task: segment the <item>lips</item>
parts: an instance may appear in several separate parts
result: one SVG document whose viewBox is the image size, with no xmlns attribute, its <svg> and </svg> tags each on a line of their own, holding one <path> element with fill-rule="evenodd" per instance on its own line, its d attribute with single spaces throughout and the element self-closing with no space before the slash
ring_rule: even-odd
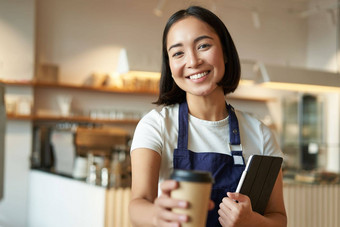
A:
<svg viewBox="0 0 340 227">
<path fill-rule="evenodd" d="M 188 77 L 188 78 L 192 80 L 196 80 L 201 78 L 207 75 L 210 71 L 207 71 L 205 72 L 194 74 Z"/>
</svg>

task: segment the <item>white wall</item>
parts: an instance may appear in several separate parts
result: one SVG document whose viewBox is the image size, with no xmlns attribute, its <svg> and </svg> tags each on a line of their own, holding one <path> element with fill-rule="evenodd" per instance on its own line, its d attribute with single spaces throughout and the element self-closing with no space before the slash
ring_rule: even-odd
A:
<svg viewBox="0 0 340 227">
<path fill-rule="evenodd" d="M 125 1 L 119 0 L 103 1 L 83 0 L 56 1 L 52 0 L 38 0 L 37 16 L 38 20 L 37 31 L 38 47 L 37 51 L 38 61 L 42 63 L 54 63 L 60 65 L 60 80 L 75 83 L 80 83 L 90 74 L 94 72 L 111 72 L 116 70 L 117 66 L 118 50 L 123 47 L 127 48 L 129 59 L 136 69 L 142 69 L 146 71 L 160 71 L 161 55 L 161 37 L 167 18 L 178 9 L 188 6 L 190 2 L 200 3 L 210 8 L 210 1 L 188 1 L 179 0 L 167 1 L 164 8 L 162 17 L 157 17 L 152 13 L 157 4 L 157 0 L 129 0 Z M 306 64 L 306 53 L 307 21 L 286 12 L 260 12 L 261 26 L 258 30 L 254 28 L 250 10 L 234 8 L 227 8 L 223 5 L 223 1 L 216 1 L 217 8 L 216 12 L 226 24 L 236 44 L 241 58 L 258 60 L 268 63 L 303 66 Z"/>
<path fill-rule="evenodd" d="M 340 112 L 340 94 L 332 93 L 334 94 L 329 94 L 326 96 L 327 100 L 327 106 L 326 104 L 327 111 L 325 111 L 325 121 L 328 122 L 327 133 L 327 143 L 328 147 L 327 152 L 328 150 L 327 157 L 327 170 L 329 171 L 340 172 L 340 118 L 339 120 Z"/>
<path fill-rule="evenodd" d="M 339 54 L 339 50 L 340 38 L 337 29 L 339 29 L 339 20 L 336 15 L 331 14 L 332 11 L 323 10 L 319 10 L 307 17 L 308 23 L 307 68 L 326 70 L 333 72 L 339 72 L 340 63 Z M 326 125 L 325 130 L 325 135 L 327 146 L 327 165 L 326 167 L 328 171 L 334 171 L 339 172 L 340 170 L 340 124 L 339 120 L 340 112 L 340 93 L 330 93 L 325 96 L 325 102 L 324 120 Z M 324 6 L 331 6 L 337 4 L 338 0 L 324 0 L 323 2 Z M 333 19 L 332 16 L 336 16 Z M 340 81 L 340 74 L 339 79 Z"/>
<path fill-rule="evenodd" d="M 16 0 L 10 1 L 4 0 L 0 0 L 0 78 L 12 80 L 31 80 L 34 72 L 34 29 L 35 9 L 34 0 Z M 29 159 L 32 143 L 31 131 L 32 127 L 31 122 L 25 121 L 8 121 L 6 125 L 5 150 L 5 176 L 4 199 L 0 201 L 0 226 L 11 227 L 21 227 L 26 226 L 27 220 L 28 188 Z M 32 98 L 32 88 L 10 87 L 6 89 L 6 97 L 17 98 L 23 96 Z"/>
<path fill-rule="evenodd" d="M 137 65 L 137 69 L 152 71 L 160 71 L 160 40 L 161 31 L 164 19 L 159 19 L 152 14 L 152 7 L 155 1 L 122 1 L 118 0 L 108 1 L 93 1 L 89 0 L 79 1 L 75 0 L 67 1 L 62 1 L 45 0 L 41 1 L 37 1 L 38 19 L 37 29 L 38 33 L 38 62 L 57 63 L 60 67 L 60 80 L 63 82 L 80 83 L 93 72 L 114 72 L 117 67 L 118 56 L 120 48 L 126 47 L 130 58 L 133 53 L 133 59 Z"/>
<path fill-rule="evenodd" d="M 28 1 L 16 0 L 10 1 L 4 0 L 0 0 L 0 78 L 8 79 L 29 80 L 33 77 L 34 63 L 34 18 L 34 0 L 26 0 Z"/>
<path fill-rule="evenodd" d="M 337 35 L 337 26 L 339 26 L 338 22 L 337 15 L 331 15 L 332 11 L 323 10 L 316 11 L 316 12 L 309 15 L 306 19 L 308 22 L 308 28 L 307 51 L 307 67 L 312 69 L 327 70 L 334 72 L 339 72 L 339 67 L 337 64 L 337 59 L 336 55 L 339 42 Z M 323 3 L 324 6 L 330 6 L 337 3 L 337 0 L 324 0 Z"/>
<path fill-rule="evenodd" d="M 259 16 L 261 24 L 260 28 L 255 28 L 252 19 L 251 11 L 236 8 L 234 9 L 223 8 L 218 11 L 221 18 L 229 29 L 237 48 L 241 59 L 250 59 L 265 62 L 263 63 L 304 67 L 306 63 L 306 48 L 307 30 L 306 21 L 296 16 L 285 11 L 270 11 L 259 12 Z"/>
</svg>

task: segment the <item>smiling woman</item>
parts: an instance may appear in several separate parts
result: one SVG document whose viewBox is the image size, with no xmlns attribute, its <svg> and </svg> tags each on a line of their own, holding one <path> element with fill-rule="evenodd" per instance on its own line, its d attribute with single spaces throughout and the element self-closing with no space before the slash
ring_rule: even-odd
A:
<svg viewBox="0 0 340 227">
<path fill-rule="evenodd" d="M 218 85 L 222 85 L 224 94 L 234 92 L 238 85 L 240 78 L 240 63 L 236 48 L 230 35 L 223 22 L 217 17 L 210 14 L 203 14 L 193 6 L 188 14 L 185 10 L 181 10 L 171 16 L 168 21 L 163 33 L 163 46 L 162 55 L 163 59 L 161 76 L 160 90 L 160 94 L 159 98 L 155 104 L 162 105 L 168 105 L 183 102 L 186 96 L 185 92 L 175 82 L 172 76 L 175 72 L 175 68 L 170 70 L 170 64 L 181 63 L 183 64 L 184 60 L 181 61 L 176 59 L 183 59 L 191 61 L 187 64 L 200 64 L 202 60 L 198 54 L 215 51 L 220 51 L 217 56 L 213 56 L 209 59 L 220 63 L 224 61 L 223 68 L 224 73 L 220 72 L 223 76 L 222 80 L 218 81 Z M 187 53 L 184 52 L 185 42 L 188 42 L 191 37 L 191 47 L 187 43 Z M 195 75 L 195 70 L 192 70 L 192 79 L 199 76 Z M 193 34 L 189 33 L 188 28 L 192 32 L 196 32 Z M 196 21 L 197 23 L 191 24 L 191 21 Z M 175 29 L 172 27 L 178 27 L 182 29 Z M 224 66 L 228 61 L 228 67 Z M 188 33 L 190 37 L 185 37 Z M 187 18 L 190 21 L 183 20 Z"/>
<path fill-rule="evenodd" d="M 187 95 L 201 95 L 206 96 L 211 95 L 215 92 L 224 92 L 220 86 L 217 90 L 218 85 L 217 85 L 224 75 L 225 66 L 225 62 L 219 37 L 209 25 L 194 17 L 188 17 L 187 19 L 179 21 L 170 28 L 167 39 L 169 63 L 174 81 L 181 89 L 187 92 Z"/>
<path fill-rule="evenodd" d="M 245 168 L 245 162 L 251 154 L 282 156 L 279 146 L 269 128 L 260 121 L 249 115 L 234 109 L 231 105 L 226 103 L 225 95 L 235 91 L 240 79 L 240 63 L 234 43 L 227 29 L 221 20 L 210 11 L 200 7 L 192 6 L 185 10 L 180 10 L 170 17 L 163 33 L 163 58 L 159 99 L 154 103 L 165 106 L 159 111 L 153 110 L 143 117 L 136 128 L 131 148 L 132 182 L 132 199 L 130 203 L 130 215 L 132 223 L 136 226 L 191 226 L 192 219 L 188 215 L 175 213 L 171 209 L 191 209 L 188 201 L 171 198 L 171 192 L 180 187 L 180 183 L 169 179 L 171 171 L 175 169 L 202 170 L 211 172 L 215 182 L 212 188 L 210 208 L 206 222 L 201 225 L 214 227 L 223 226 L 286 226 L 286 215 L 283 199 L 281 170 L 263 216 L 253 211 L 249 197 L 238 193 L 234 193 L 242 173 Z"/>
</svg>

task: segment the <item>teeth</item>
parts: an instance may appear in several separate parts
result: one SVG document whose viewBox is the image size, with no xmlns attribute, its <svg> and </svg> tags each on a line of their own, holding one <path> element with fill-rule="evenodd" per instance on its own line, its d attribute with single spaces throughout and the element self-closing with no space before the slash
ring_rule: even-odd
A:
<svg viewBox="0 0 340 227">
<path fill-rule="evenodd" d="M 197 79 L 201 78 L 206 75 L 208 74 L 208 72 L 204 72 L 202 73 L 196 74 L 189 77 L 191 79 Z"/>
</svg>

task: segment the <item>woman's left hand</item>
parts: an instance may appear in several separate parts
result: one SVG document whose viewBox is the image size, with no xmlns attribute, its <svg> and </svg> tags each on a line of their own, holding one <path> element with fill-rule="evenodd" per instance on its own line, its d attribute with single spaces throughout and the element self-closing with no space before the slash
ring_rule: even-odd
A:
<svg viewBox="0 0 340 227">
<path fill-rule="evenodd" d="M 227 195 L 229 197 L 224 197 L 222 201 L 219 206 L 220 208 L 218 211 L 220 224 L 224 227 L 241 226 L 251 226 L 251 225 L 250 221 L 253 213 L 251 202 L 248 196 L 238 193 L 234 193 L 228 192 Z"/>
</svg>

